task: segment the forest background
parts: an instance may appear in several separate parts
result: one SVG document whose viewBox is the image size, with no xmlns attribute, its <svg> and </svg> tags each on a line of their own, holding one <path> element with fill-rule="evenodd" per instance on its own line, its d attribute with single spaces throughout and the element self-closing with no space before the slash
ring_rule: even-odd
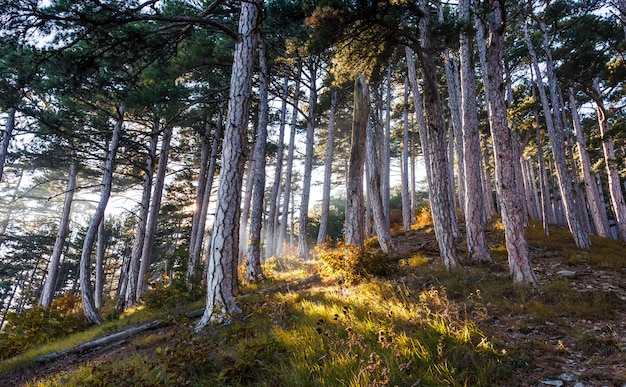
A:
<svg viewBox="0 0 626 387">
<path fill-rule="evenodd" d="M 367 237 L 376 237 L 381 251 L 392 255 L 396 249 L 390 230 L 394 223 L 409 231 L 420 205 L 430 207 L 442 263 L 452 272 L 467 261 L 492 262 L 485 236 L 485 223 L 499 217 L 504 229 L 511 281 L 536 283 L 524 232 L 529 219 L 540 220 L 547 235 L 551 225 L 567 226 L 577 248 L 590 249 L 590 234 L 626 241 L 626 205 L 624 201 L 624 104 L 626 1 L 583 1 L 335 2 L 129 1 L 43 2 L 6 0 L 1 6 L 0 102 L 3 132 L 0 150 L 0 277 L 1 321 L 36 307 L 49 308 L 56 298 L 75 296 L 89 323 L 101 324 L 100 308 L 113 301 L 119 313 L 142 302 L 148 287 L 163 283 L 207 295 L 206 311 L 197 328 L 237 315 L 238 265 L 245 263 L 245 282 L 263 279 L 261 261 L 294 248 L 302 259 L 310 259 L 312 247 L 334 240 L 363 249 Z M 417 190 L 417 158 L 424 159 L 428 200 Z M 313 166 L 325 166 L 322 187 L 312 185 Z M 112 196 L 127 198 L 124 210 L 111 211 Z M 454 241 L 465 237 L 468 254 L 459 252 Z M 311 202 L 312 190 L 321 192 L 321 204 Z M 399 178 L 391 179 L 392 164 Z"/>
</svg>

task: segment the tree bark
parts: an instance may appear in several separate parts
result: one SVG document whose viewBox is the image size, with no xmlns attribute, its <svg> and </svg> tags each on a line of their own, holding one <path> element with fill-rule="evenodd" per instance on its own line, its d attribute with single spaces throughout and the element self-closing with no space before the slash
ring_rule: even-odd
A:
<svg viewBox="0 0 626 387">
<path fill-rule="evenodd" d="M 420 132 L 424 155 L 428 154 L 427 166 L 430 170 L 431 177 L 429 183 L 429 195 L 435 232 L 443 261 L 448 270 L 454 270 L 461 264 L 454 243 L 454 231 L 453 227 L 454 203 L 450 203 L 451 189 L 449 182 L 449 162 L 447 152 L 446 134 L 443 109 L 438 86 L 436 65 L 430 51 L 429 37 L 426 31 L 422 37 L 422 47 L 418 47 L 417 55 L 422 69 L 424 93 L 424 103 L 426 122 L 425 139 Z M 410 77 L 414 77 L 413 72 L 409 66 Z M 422 27 L 427 30 L 428 22 Z M 414 85 L 414 98 L 417 93 Z M 412 62 L 412 56 L 406 60 Z"/>
<path fill-rule="evenodd" d="M 481 176 L 481 165 L 480 161 L 481 155 L 478 121 L 475 71 L 473 57 L 474 50 L 470 33 L 470 0 L 459 0 L 459 20 L 461 24 L 469 27 L 461 29 L 460 38 L 460 65 L 462 121 L 462 141 L 464 162 L 465 200 L 465 212 L 466 235 L 468 250 L 468 257 L 474 261 L 489 262 L 493 261 L 488 249 L 485 233 L 484 213 Z"/>
<path fill-rule="evenodd" d="M 390 193 L 391 189 L 390 174 L 390 157 L 391 117 L 391 105 L 392 95 L 391 80 L 392 76 L 391 65 L 387 65 L 387 75 L 385 81 L 385 93 L 386 91 L 385 108 L 386 113 L 385 120 L 385 127 L 382 145 L 381 160 L 381 172 L 382 184 L 381 191 L 382 197 L 383 213 L 385 217 L 385 227 L 390 230 Z"/>
<path fill-rule="evenodd" d="M 504 96 L 503 63 L 503 50 L 506 10 L 500 7 L 504 4 L 497 0 L 489 0 L 488 6 L 490 10 L 489 17 L 489 27 L 490 43 L 487 49 L 487 82 L 485 86 L 489 89 L 489 120 L 495 154 L 496 182 L 502 217 L 505 229 L 505 237 L 509 261 L 510 271 L 514 282 L 523 282 L 536 283 L 537 281 L 530 262 L 525 234 L 524 223 L 519 205 L 520 199 L 517 193 L 513 158 L 510 150 L 512 146 L 512 138 L 510 130 L 507 125 L 506 105 Z"/>
<path fill-rule="evenodd" d="M 269 110 L 268 99 L 268 87 L 269 77 L 266 59 L 266 53 L 265 44 L 261 35 L 258 35 L 259 77 L 259 114 L 255 148 L 254 149 L 254 173 L 253 196 L 252 210 L 250 220 L 249 242 L 246 257 L 245 276 L 247 281 L 252 282 L 257 282 L 263 279 L 264 277 L 261 267 L 261 234 L 264 208 L 265 186 L 266 163 L 267 131 Z"/>
<path fill-rule="evenodd" d="M 3 132 L 0 144 L 0 181 L 2 181 L 4 169 L 6 161 L 8 154 L 8 149 L 12 136 L 15 126 L 16 107 L 11 107 L 6 110 L 7 117 L 5 127 Z"/>
<path fill-rule="evenodd" d="M 609 126 L 607 114 L 599 84 L 598 78 L 594 78 L 591 93 L 596 105 L 596 109 L 600 131 L 603 140 L 602 144 L 606 169 L 608 178 L 610 198 L 616 220 L 618 238 L 623 241 L 626 241 L 626 206 L 622 191 L 620 178 L 615 155 L 614 145 L 612 139 L 609 135 Z"/>
<path fill-rule="evenodd" d="M 281 254 L 283 247 L 283 243 L 286 243 L 287 230 L 287 226 L 289 223 L 289 210 L 291 198 L 291 192 L 293 168 L 295 145 L 296 126 L 297 126 L 300 85 L 302 73 L 302 64 L 299 58 L 297 62 L 296 81 L 294 91 L 294 97 L 293 108 L 290 126 L 290 139 L 286 164 L 285 179 L 285 186 L 283 196 L 282 220 L 281 221 L 277 241 L 277 255 Z"/>
<path fill-rule="evenodd" d="M 106 250 L 105 229 L 105 221 L 103 218 L 98 227 L 98 232 L 96 250 L 95 278 L 94 295 L 94 302 L 97 309 L 101 308 L 103 304 L 103 293 L 105 277 L 104 276 L 105 254 Z"/>
<path fill-rule="evenodd" d="M 96 237 L 98 226 L 103 219 L 105 210 L 111 193 L 113 172 L 118 145 L 124 121 L 124 107 L 120 105 L 117 109 L 117 115 L 109 147 L 108 155 L 104 167 L 100 200 L 93 217 L 89 225 L 84 241 L 79 265 L 80 275 L 80 288 L 84 314 L 88 321 L 93 324 L 99 324 L 103 321 L 96 308 L 91 281 L 90 257 Z"/>
<path fill-rule="evenodd" d="M 140 300 L 147 287 L 147 276 L 149 267 L 151 262 L 155 236 L 157 227 L 159 211 L 160 211 L 163 192 L 169 157 L 169 153 L 173 128 L 171 124 L 167 124 L 164 129 L 161 141 L 161 147 L 152 197 L 146 230 L 145 240 L 143 244 L 139 274 L 137 280 L 136 299 Z"/>
<path fill-rule="evenodd" d="M 322 200 L 319 230 L 317 240 L 317 246 L 322 245 L 326 240 L 328 233 L 328 227 L 330 203 L 332 167 L 334 143 L 335 118 L 337 103 L 337 90 L 334 88 L 331 89 L 331 98 L 328 128 L 328 132 L 326 140 L 325 163 Z"/>
<path fill-rule="evenodd" d="M 302 193 L 300 204 L 299 229 L 298 247 L 299 253 L 299 257 L 303 259 L 309 259 L 311 255 L 307 238 L 308 214 L 309 202 L 312 176 L 315 126 L 315 116 L 317 101 L 317 88 L 316 84 L 317 74 L 317 65 L 315 57 L 309 58 L 310 81 L 309 108 L 307 122 L 306 138 L 305 157 Z"/>
<path fill-rule="evenodd" d="M 581 222 L 575 207 L 576 206 L 573 195 L 573 188 L 571 182 L 571 177 L 568 170 L 565 155 L 565 146 L 562 125 L 555 125 L 553 117 L 560 122 L 560 114 L 558 111 L 558 101 L 552 91 L 552 85 L 550 85 L 552 102 L 555 111 L 555 115 L 552 114 L 547 96 L 541 78 L 538 60 L 531 41 L 526 24 L 522 23 L 526 42 L 537 78 L 538 89 L 550 140 L 552 152 L 555 163 L 559 188 L 560 190 L 568 225 L 576 244 L 579 248 L 588 249 L 590 246 L 590 241 L 588 236 L 581 227 Z M 544 50 L 550 59 L 547 60 L 546 67 L 548 70 L 548 77 L 551 84 L 555 82 L 550 74 L 553 65 L 551 59 L 548 48 L 544 46 Z"/>
<path fill-rule="evenodd" d="M 402 165 L 401 179 L 402 197 L 403 230 L 406 232 L 410 231 L 412 222 L 411 211 L 411 201 L 409 189 L 409 135 L 408 124 L 409 116 L 408 112 L 409 102 L 409 94 L 408 77 L 405 76 L 404 83 L 404 93 L 403 116 L 403 142 Z"/>
<path fill-rule="evenodd" d="M 354 103 L 352 127 L 350 155 L 346 190 L 347 200 L 346 204 L 345 239 L 347 245 L 352 245 L 360 247 L 364 247 L 365 226 L 363 192 L 363 178 L 365 159 L 365 152 L 362 152 L 366 145 L 366 139 L 367 123 L 369 116 L 369 92 L 367 83 L 363 77 L 359 76 L 355 81 L 354 90 Z"/>
<path fill-rule="evenodd" d="M 148 152 L 146 160 L 144 180 L 142 186 L 142 194 L 137 217 L 137 223 L 135 229 L 135 237 L 131 251 L 131 257 L 126 266 L 122 267 L 120 282 L 120 288 L 117 309 L 118 313 L 124 311 L 126 308 L 136 304 L 137 282 L 139 275 L 141 256 L 145 239 L 146 231 L 154 173 L 154 168 L 158 143 L 158 131 L 159 127 L 158 122 L 154 122 L 152 127 Z"/>
<path fill-rule="evenodd" d="M 279 196 L 282 179 L 282 173 L 284 154 L 284 137 L 286 120 L 286 116 L 288 92 L 288 82 L 289 78 L 285 74 L 283 85 L 283 91 L 281 108 L 280 113 L 280 120 L 278 140 L 278 145 L 276 159 L 276 165 L 270 199 L 269 206 L 267 227 L 266 240 L 266 257 L 275 256 L 277 249 L 276 243 L 278 231 L 278 219 L 280 211 L 278 211 L 279 205 Z"/>
<path fill-rule="evenodd" d="M 198 221 L 197 229 L 195 230 L 196 235 L 191 253 L 191 258 L 188 264 L 187 271 L 187 278 L 190 289 L 194 284 L 194 278 L 200 275 L 200 270 L 202 251 L 204 240 L 204 235 L 206 231 L 206 223 L 216 167 L 218 154 L 223 131 L 222 112 L 220 107 L 217 117 L 217 122 L 211 146 L 211 152 L 207 174 L 205 181 L 206 186 L 203 190 L 203 194 Z"/>
<path fill-rule="evenodd" d="M 373 126 L 368 119 L 366 126 L 366 153 L 367 169 L 370 171 L 368 179 L 369 191 L 368 201 L 371 205 L 375 231 L 380 247 L 385 254 L 396 250 L 391 236 L 389 227 L 386 221 L 384 213 L 382 190 L 382 177 L 380 171 L 381 170 L 375 144 L 375 135 Z"/>
<path fill-rule="evenodd" d="M 70 230 L 69 227 L 71 214 L 71 210 L 76 184 L 79 167 L 75 151 L 71 151 L 71 161 L 61 217 L 58 231 L 48 267 L 48 271 L 39 302 L 40 305 L 46 308 L 50 307 L 53 300 L 58 280 L 58 274 L 60 262 L 65 242 Z"/>
<path fill-rule="evenodd" d="M 248 160 L 245 176 L 245 184 L 242 210 L 240 216 L 239 243 L 239 257 L 238 263 L 242 263 L 243 254 L 247 249 L 247 244 L 249 243 L 248 236 L 248 227 L 250 216 L 250 210 L 252 202 L 254 180 L 255 162 L 254 158 L 247 157 L 247 151 L 245 156 Z"/>
<path fill-rule="evenodd" d="M 598 235 L 606 238 L 611 237 L 607 214 L 601 201 L 595 178 L 592 173 L 590 157 L 586 149 L 586 142 L 577 108 L 573 87 L 569 87 L 569 94 L 570 109 L 576 137 L 580 168 L 584 183 L 588 202 L 595 229 Z"/>
<path fill-rule="evenodd" d="M 248 2 L 242 2 L 238 29 L 240 37 L 235 46 L 231 80 L 228 113 L 225 131 L 221 170 L 218 191 L 216 212 L 208 260 L 207 287 L 207 295 L 204 315 L 196 326 L 196 330 L 201 329 L 210 322 L 223 322 L 233 314 L 240 313 L 241 309 L 237 306 L 235 297 L 238 291 L 236 265 L 238 258 L 238 247 L 241 188 L 247 138 L 248 113 L 250 104 L 256 33 L 259 11 L 261 5 L 259 0 L 253 0 Z"/>
</svg>

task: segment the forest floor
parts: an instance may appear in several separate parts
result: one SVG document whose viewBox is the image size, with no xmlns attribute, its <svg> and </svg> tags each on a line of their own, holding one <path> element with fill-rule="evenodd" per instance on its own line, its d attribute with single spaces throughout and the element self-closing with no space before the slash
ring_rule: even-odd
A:
<svg viewBox="0 0 626 387">
<path fill-rule="evenodd" d="M 399 234 L 394 239 L 398 252 L 391 261 L 395 269 L 384 279 L 388 282 L 426 289 L 433 286 L 445 287 L 449 298 L 464 305 L 466 312 L 486 337 L 492 338 L 519 363 L 501 384 L 512 386 L 626 386 L 626 266 L 611 267 L 610 263 L 587 259 L 588 253 L 575 249 L 563 234 L 556 233 L 554 245 L 546 246 L 539 230 L 529 232 L 529 247 L 533 267 L 540 283 L 539 287 L 516 293 L 504 288 L 498 302 L 488 294 L 488 290 L 468 292 L 487 278 L 502 278 L 503 282 L 510 282 L 502 232 L 496 227 L 487 235 L 496 263 L 490 265 L 465 263 L 463 271 L 449 276 L 442 273 L 437 244 L 431 228 L 426 228 Z M 136 354 L 150 357 L 166 346 L 176 348 L 180 327 L 176 324 L 158 328 L 159 341 L 149 339 L 156 331 L 142 332 L 131 339 L 83 353 L 69 355 L 41 364 L 31 364 L 0 375 L 0 386 L 17 386 L 55 375 L 76 373 L 87 363 L 93 365 L 121 362 Z M 417 255 L 427 258 L 432 269 L 415 271 L 407 258 Z M 320 288 L 327 285 L 326 279 L 319 279 L 315 282 L 293 288 L 289 291 L 307 293 L 310 287 Z M 626 254 L 626 245 L 617 243 L 611 254 Z M 459 251 L 464 255 L 463 241 L 458 241 Z"/>
</svg>

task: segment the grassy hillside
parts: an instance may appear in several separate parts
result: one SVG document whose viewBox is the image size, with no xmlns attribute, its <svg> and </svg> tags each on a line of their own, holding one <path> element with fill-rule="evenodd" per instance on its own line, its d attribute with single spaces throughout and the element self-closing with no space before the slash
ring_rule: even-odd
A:
<svg viewBox="0 0 626 387">
<path fill-rule="evenodd" d="M 459 272 L 446 273 L 438 257 L 432 228 L 425 224 L 406 234 L 397 232 L 394 238 L 400 253 L 387 257 L 378 251 L 374 240 L 366 252 L 348 251 L 344 248 L 318 251 L 318 258 L 306 263 L 290 257 L 271 258 L 263 266 L 269 278 L 263 284 L 243 286 L 240 304 L 244 312 L 227 325 L 214 326 L 195 334 L 191 332 L 196 320 L 183 312 L 201 307 L 201 302 L 182 304 L 182 297 L 167 287 L 153 292 L 150 305 L 118 316 L 111 315 L 105 324 L 75 333 L 1 361 L 0 385 L 58 386 L 79 385 L 152 386 L 194 385 L 203 386 L 466 386 L 523 386 L 560 381 L 567 386 L 581 381 L 585 386 L 626 384 L 626 244 L 611 240 L 594 239 L 591 251 L 578 251 L 565 230 L 553 228 L 548 239 L 535 224 L 527 229 L 533 262 L 541 283 L 537 286 L 513 285 L 509 277 L 501 226 L 494 224 L 489 231 L 490 246 L 497 263 L 490 265 L 466 264 Z M 161 327 L 86 353 L 69 355 L 43 364 L 34 363 L 35 357 L 157 318 L 167 323 Z M 306 282 L 291 282 L 318 272 L 323 274 Z"/>
</svg>

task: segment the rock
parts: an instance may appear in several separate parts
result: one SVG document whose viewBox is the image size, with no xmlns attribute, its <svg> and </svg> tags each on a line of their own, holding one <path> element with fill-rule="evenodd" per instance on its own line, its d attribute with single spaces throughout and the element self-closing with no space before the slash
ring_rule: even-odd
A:
<svg viewBox="0 0 626 387">
<path fill-rule="evenodd" d="M 545 386 L 551 386 L 560 387 L 564 385 L 563 381 L 559 380 L 544 380 L 546 381 L 541 381 L 540 383 Z"/>
<path fill-rule="evenodd" d="M 585 387 L 587 386 L 583 383 L 581 382 L 576 382 L 573 387 Z"/>
<path fill-rule="evenodd" d="M 556 273 L 557 275 L 565 277 L 572 277 L 576 275 L 576 272 L 568 270 L 561 270 Z"/>
<path fill-rule="evenodd" d="M 559 379 L 564 380 L 562 381 L 572 382 L 576 380 L 576 375 L 572 373 L 561 373 L 563 374 L 559 375 Z"/>
</svg>

